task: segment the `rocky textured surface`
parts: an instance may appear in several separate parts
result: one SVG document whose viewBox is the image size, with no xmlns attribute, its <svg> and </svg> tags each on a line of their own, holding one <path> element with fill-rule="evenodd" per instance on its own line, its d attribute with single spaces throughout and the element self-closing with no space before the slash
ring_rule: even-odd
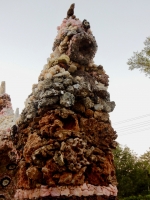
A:
<svg viewBox="0 0 150 200">
<path fill-rule="evenodd" d="M 10 199 L 14 196 L 15 192 L 15 176 L 16 172 L 17 162 L 19 158 L 16 150 L 11 140 L 10 131 L 11 133 L 11 128 L 15 123 L 16 117 L 17 117 L 14 113 L 12 108 L 10 96 L 9 95 L 5 93 L 5 84 L 4 80 L 1 84 L 0 89 L 0 157 L 1 161 L 0 168 L 0 199 Z"/>
<path fill-rule="evenodd" d="M 90 29 L 90 23 L 86 20 L 80 21 L 74 14 L 74 5 L 73 3 L 67 13 L 67 17 L 58 28 L 58 33 L 54 42 L 53 48 L 53 52 L 47 62 L 40 74 L 38 79 L 38 83 L 33 85 L 32 92 L 28 97 L 25 103 L 25 107 L 21 114 L 17 124 L 12 127 L 11 132 L 11 138 L 17 151 L 17 156 L 16 160 L 17 166 L 16 174 L 14 176 L 15 194 L 11 194 L 10 198 L 5 199 L 92 199 L 115 199 L 117 195 L 117 184 L 114 167 L 112 150 L 117 144 L 115 140 L 118 137 L 111 125 L 109 118 L 109 112 L 112 112 L 115 106 L 114 102 L 110 100 L 110 96 L 107 90 L 108 82 L 108 76 L 101 65 L 94 64 L 93 58 L 97 49 L 96 41 Z M 3 189 L 1 195 L 5 196 Z M 6 187 L 8 191 L 11 190 Z"/>
</svg>

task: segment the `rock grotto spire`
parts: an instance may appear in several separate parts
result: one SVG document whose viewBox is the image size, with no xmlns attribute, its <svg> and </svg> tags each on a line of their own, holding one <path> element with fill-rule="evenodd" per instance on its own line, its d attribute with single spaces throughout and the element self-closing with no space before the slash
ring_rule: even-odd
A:
<svg viewBox="0 0 150 200">
<path fill-rule="evenodd" d="M 115 200 L 117 195 L 117 184 L 114 167 L 112 150 L 117 144 L 115 140 L 118 137 L 111 125 L 109 118 L 109 112 L 114 111 L 115 103 L 110 100 L 110 96 L 107 90 L 108 85 L 108 76 L 101 65 L 96 65 L 93 60 L 97 49 L 97 43 L 91 31 L 89 22 L 85 19 L 81 22 L 74 14 L 74 5 L 73 3 L 67 13 L 67 18 L 64 18 L 61 25 L 57 27 L 58 32 L 53 45 L 53 51 L 43 68 L 38 78 L 38 83 L 32 86 L 32 93 L 26 98 L 25 107 L 20 116 L 17 125 L 12 127 L 11 137 L 18 154 L 16 162 L 17 169 L 14 173 L 15 181 L 13 182 L 15 186 L 7 198 L 2 187 L 1 194 L 7 199 L 52 199 L 72 199 L 97 200 L 110 199 Z M 10 191 L 10 187 L 4 189 Z"/>
<path fill-rule="evenodd" d="M 11 141 L 10 134 L 11 128 L 15 123 L 15 118 L 11 103 L 11 99 L 9 95 L 6 93 L 5 82 L 6 81 L 2 81 L 0 89 L 0 137 L 0 160 L 1 158 L 0 165 L 0 199 L 4 200 L 6 199 L 10 199 L 14 196 L 15 192 L 15 186 L 13 183 L 15 179 L 14 173 L 16 172 L 17 152 L 13 144 L 13 141 Z"/>
<path fill-rule="evenodd" d="M 0 90 L 0 94 L 4 94 L 6 92 L 5 85 L 5 81 L 2 81 L 1 83 Z"/>
</svg>

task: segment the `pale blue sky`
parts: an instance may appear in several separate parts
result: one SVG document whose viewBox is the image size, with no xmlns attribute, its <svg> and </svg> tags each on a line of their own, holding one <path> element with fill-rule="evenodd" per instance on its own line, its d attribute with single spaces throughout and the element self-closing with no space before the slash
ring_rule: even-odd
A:
<svg viewBox="0 0 150 200">
<path fill-rule="evenodd" d="M 71 3 L 75 3 L 75 15 L 81 20 L 86 19 L 90 22 L 92 30 L 98 44 L 98 50 L 95 59 L 95 63 L 103 65 L 106 72 L 110 77 L 110 85 L 108 90 L 111 96 L 111 100 L 116 101 L 116 108 L 110 116 L 114 128 L 119 130 L 118 126 L 114 123 L 116 122 L 147 114 L 150 114 L 150 94 L 149 90 L 150 86 L 150 79 L 137 70 L 133 71 L 129 71 L 126 63 L 128 59 L 133 55 L 133 51 L 140 51 L 144 46 L 143 42 L 150 34 L 150 28 L 149 24 L 150 14 L 150 0 L 88 0 L 76 0 L 72 1 L 66 0 L 61 1 L 57 0 L 0 0 L 0 81 L 5 80 L 7 85 L 7 91 L 11 96 L 14 110 L 18 107 L 22 110 L 24 106 L 24 101 L 31 92 L 32 84 L 37 82 L 38 77 L 52 50 L 52 45 L 57 32 L 56 28 L 60 25 Z M 127 145 L 132 149 L 139 154 L 144 153 L 150 146 L 150 128 L 146 131 L 141 131 L 132 134 L 121 136 L 124 132 L 118 130 L 118 141 L 122 144 Z M 139 120 L 131 121 L 130 124 L 146 121 L 150 120 L 150 116 Z M 128 126 L 129 124 L 121 124 L 120 127 Z"/>
</svg>

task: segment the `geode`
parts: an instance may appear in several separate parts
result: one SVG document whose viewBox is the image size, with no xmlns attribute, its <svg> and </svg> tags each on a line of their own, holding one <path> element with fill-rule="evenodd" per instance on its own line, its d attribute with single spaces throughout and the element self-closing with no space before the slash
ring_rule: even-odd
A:
<svg viewBox="0 0 150 200">
<path fill-rule="evenodd" d="M 72 61 L 76 62 L 82 65 L 86 65 L 90 63 L 90 62 L 94 57 L 97 50 L 97 46 L 95 38 L 91 35 L 85 32 L 81 32 L 83 33 L 78 33 L 73 36 L 70 42 L 68 51 L 68 55 Z"/>
</svg>

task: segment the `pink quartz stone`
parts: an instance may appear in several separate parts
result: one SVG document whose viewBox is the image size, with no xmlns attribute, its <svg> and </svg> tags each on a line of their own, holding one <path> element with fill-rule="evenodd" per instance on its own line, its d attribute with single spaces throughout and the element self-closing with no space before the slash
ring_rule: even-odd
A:
<svg viewBox="0 0 150 200">
<path fill-rule="evenodd" d="M 61 189 L 61 196 L 65 195 L 63 196 L 69 196 L 70 192 L 71 191 L 67 188 L 63 189 Z"/>
<path fill-rule="evenodd" d="M 117 196 L 118 191 L 116 186 L 112 186 L 110 183 L 109 186 L 110 187 L 112 192 L 111 193 L 112 195 Z"/>
<path fill-rule="evenodd" d="M 111 193 L 112 195 L 117 196 L 118 190 L 116 189 L 117 190 L 112 190 Z"/>
<path fill-rule="evenodd" d="M 28 198 L 29 197 L 28 190 L 24 190 L 22 191 L 23 195 L 24 198 Z"/>
<path fill-rule="evenodd" d="M 85 183 L 79 187 L 83 190 L 88 190 L 87 184 Z"/>
<path fill-rule="evenodd" d="M 110 192 L 111 194 L 112 190 L 110 187 L 106 187 L 109 192 Z"/>
<path fill-rule="evenodd" d="M 29 197 L 27 198 L 32 199 L 35 197 L 34 194 L 34 189 L 32 190 L 28 190 L 28 193 Z"/>
<path fill-rule="evenodd" d="M 82 196 L 89 196 L 89 191 L 87 190 L 83 190 L 82 192 Z"/>
<path fill-rule="evenodd" d="M 63 22 L 66 23 L 67 21 L 67 19 L 63 19 Z"/>
<path fill-rule="evenodd" d="M 94 190 L 90 190 L 90 192 L 88 189 L 89 195 L 90 196 L 92 196 L 94 194 Z"/>
<path fill-rule="evenodd" d="M 18 190 L 17 190 L 14 196 L 15 199 L 18 199 Z"/>
<path fill-rule="evenodd" d="M 49 196 L 50 195 L 50 191 L 47 186 L 44 186 L 42 185 L 39 191 L 40 195 L 39 193 L 40 197 L 42 197 Z"/>
<path fill-rule="evenodd" d="M 50 190 L 45 188 L 41 188 L 40 191 L 40 196 L 42 197 L 49 196 L 51 194 Z"/>
<path fill-rule="evenodd" d="M 90 184 L 87 184 L 89 192 L 90 191 L 94 191 L 95 190 L 95 186 Z"/>
<path fill-rule="evenodd" d="M 79 197 L 82 195 L 82 191 L 80 187 L 79 186 L 75 187 L 73 190 L 70 190 L 71 197 L 72 195 L 76 196 L 80 196 Z"/>
<path fill-rule="evenodd" d="M 10 128 L 7 128 L 7 131 L 10 131 Z"/>
<path fill-rule="evenodd" d="M 113 189 L 114 189 L 114 185 L 113 187 L 110 183 L 109 186 L 109 187 Z"/>
<path fill-rule="evenodd" d="M 95 194 L 98 195 L 103 195 L 103 191 L 101 187 L 102 186 L 97 186 L 95 190 Z"/>
<path fill-rule="evenodd" d="M 30 196 L 33 196 L 33 198 L 38 198 L 40 195 L 40 190 L 36 188 L 36 189 L 30 191 L 32 192 L 29 192 L 33 194 L 32 195 L 30 194 Z M 26 196 L 26 198 L 27 198 L 27 197 Z"/>
<path fill-rule="evenodd" d="M 32 199 L 33 198 L 32 194 L 30 190 L 28 190 L 28 199 Z"/>
<path fill-rule="evenodd" d="M 23 195 L 23 193 L 21 189 L 18 190 L 18 195 L 16 199 L 19 199 L 20 200 L 24 198 Z"/>
<path fill-rule="evenodd" d="M 110 191 L 106 188 L 108 187 L 103 186 L 102 188 L 103 192 L 104 195 L 109 196 L 110 196 Z"/>
<path fill-rule="evenodd" d="M 61 192 L 61 190 L 59 188 L 55 187 L 56 188 L 51 188 L 51 196 L 60 196 Z"/>
</svg>

